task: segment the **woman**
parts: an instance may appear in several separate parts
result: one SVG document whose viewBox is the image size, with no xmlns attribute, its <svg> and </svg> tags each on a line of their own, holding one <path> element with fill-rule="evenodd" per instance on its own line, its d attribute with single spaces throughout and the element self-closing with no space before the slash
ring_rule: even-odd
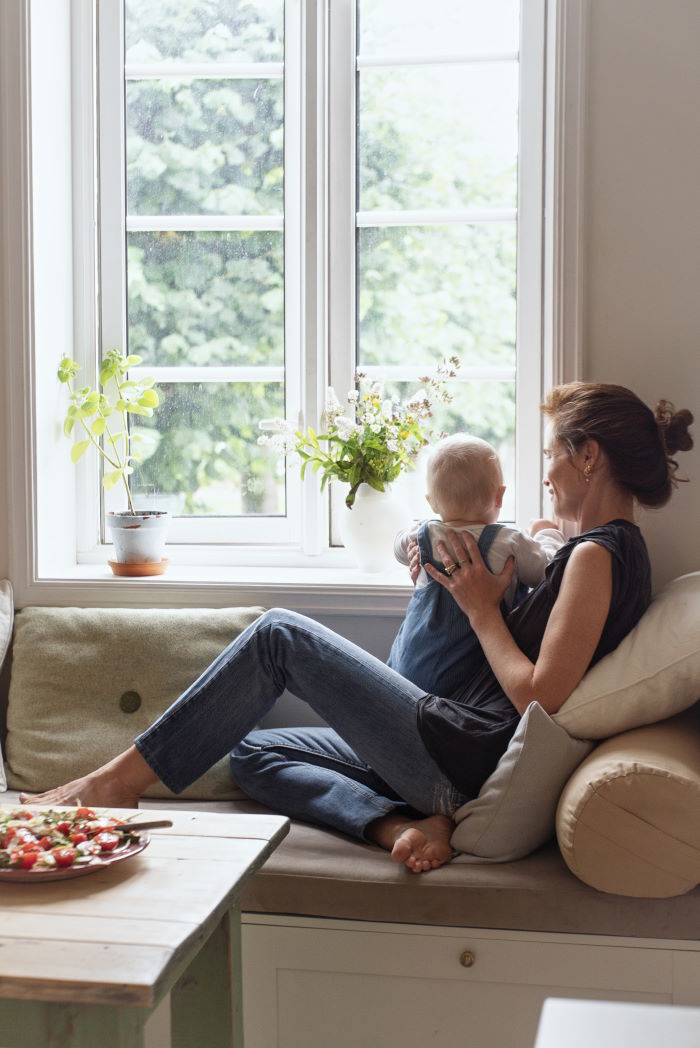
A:
<svg viewBox="0 0 700 1048">
<path fill-rule="evenodd" d="M 249 795 L 290 816 L 330 826 L 383 847 L 416 874 L 439 866 L 451 859 L 452 816 L 459 806 L 477 794 L 505 751 L 521 714 L 534 699 L 550 714 L 558 710 L 591 665 L 613 649 L 640 618 L 650 601 L 650 568 L 645 543 L 634 521 L 635 504 L 658 507 L 669 501 L 676 478 L 675 451 L 691 449 L 691 414 L 662 401 L 653 414 L 629 389 L 609 385 L 574 383 L 553 389 L 542 408 L 549 422 L 545 448 L 546 480 L 554 517 L 573 526 L 574 536 L 554 556 L 543 582 L 504 620 L 499 606 L 514 569 L 510 562 L 499 576 L 489 573 L 471 536 L 452 533 L 440 550 L 446 570 L 428 569 L 468 616 L 486 656 L 480 670 L 451 697 L 429 696 L 372 656 L 308 618 L 278 609 L 266 613 L 235 640 L 176 702 L 122 754 L 92 774 L 27 801 L 135 807 L 143 790 L 159 778 L 177 794 L 231 749 L 232 774 Z M 308 702 L 331 727 L 251 732 L 285 688 Z"/>
</svg>

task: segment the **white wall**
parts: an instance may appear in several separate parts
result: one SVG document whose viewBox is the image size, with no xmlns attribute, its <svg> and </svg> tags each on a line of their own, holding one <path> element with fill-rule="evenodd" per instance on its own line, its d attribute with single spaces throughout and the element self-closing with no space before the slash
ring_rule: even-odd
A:
<svg viewBox="0 0 700 1048">
<path fill-rule="evenodd" d="M 692 480 L 681 487 L 667 508 L 643 515 L 641 522 L 650 549 L 655 587 L 680 573 L 700 569 L 700 213 L 697 196 L 700 183 L 700 61 L 700 1 L 691 0 L 590 0 L 587 139 L 585 158 L 585 242 L 586 264 L 584 354 L 585 379 L 616 382 L 632 387 L 650 406 L 663 397 L 694 412 L 696 448 L 678 456 L 682 471 Z"/>
<path fill-rule="evenodd" d="M 696 103 L 700 95 L 700 63 L 696 55 L 700 38 L 700 1 L 693 0 L 590 0 L 588 67 L 588 117 L 585 162 L 585 235 L 584 378 L 630 384 L 649 404 L 662 396 L 692 409 L 697 418 L 695 451 L 681 456 L 682 468 L 691 478 L 666 509 L 645 515 L 642 524 L 650 546 L 656 586 L 677 574 L 700 568 L 700 233 L 697 188 L 700 184 L 700 125 Z M 10 347 L 2 345 L 0 357 L 0 576 L 8 570 L 7 503 L 4 470 L 8 436 L 5 430 L 3 364 Z M 396 621 L 388 622 L 378 631 L 349 616 L 332 624 L 384 658 Z"/>
</svg>

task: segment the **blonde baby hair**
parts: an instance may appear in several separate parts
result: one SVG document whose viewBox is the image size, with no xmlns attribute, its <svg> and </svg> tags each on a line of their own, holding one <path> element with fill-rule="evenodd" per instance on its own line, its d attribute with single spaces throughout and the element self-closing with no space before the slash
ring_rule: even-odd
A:
<svg viewBox="0 0 700 1048">
<path fill-rule="evenodd" d="M 464 433 L 459 433 L 443 439 L 432 449 L 427 465 L 427 477 L 428 495 L 432 508 L 445 520 L 459 520 L 479 522 L 496 506 L 503 483 L 502 467 L 497 452 L 489 443 L 477 437 Z"/>
</svg>

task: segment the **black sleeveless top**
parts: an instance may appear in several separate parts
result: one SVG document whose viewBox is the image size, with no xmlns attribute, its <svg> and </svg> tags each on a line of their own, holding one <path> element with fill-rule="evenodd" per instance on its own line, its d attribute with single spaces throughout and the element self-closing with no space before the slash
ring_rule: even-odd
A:
<svg viewBox="0 0 700 1048">
<path fill-rule="evenodd" d="M 482 652 L 482 665 L 469 681 L 449 697 L 425 696 L 418 701 L 417 714 L 419 732 L 430 754 L 459 791 L 469 798 L 475 797 L 505 751 L 521 717 L 507 697 Z M 610 607 L 600 640 L 591 661 L 591 666 L 615 648 L 640 619 L 651 600 L 650 565 L 646 546 L 638 526 L 624 520 L 614 520 L 571 539 L 557 551 L 546 570 L 545 579 L 506 617 L 506 624 L 520 650 L 534 663 L 537 659 L 548 618 L 557 598 L 568 559 L 579 542 L 592 541 L 606 548 L 612 554 L 612 595 Z"/>
</svg>

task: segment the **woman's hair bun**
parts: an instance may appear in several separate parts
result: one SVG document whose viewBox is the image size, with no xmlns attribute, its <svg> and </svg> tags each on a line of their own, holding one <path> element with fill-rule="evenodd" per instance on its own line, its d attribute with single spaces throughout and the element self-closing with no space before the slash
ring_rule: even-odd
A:
<svg viewBox="0 0 700 1048">
<path fill-rule="evenodd" d="M 672 455 L 679 451 L 689 451 L 693 446 L 693 439 L 688 431 L 694 420 L 693 414 L 687 409 L 676 411 L 673 404 L 665 400 L 660 400 L 655 408 L 654 416 L 660 431 L 667 454 Z"/>
</svg>

